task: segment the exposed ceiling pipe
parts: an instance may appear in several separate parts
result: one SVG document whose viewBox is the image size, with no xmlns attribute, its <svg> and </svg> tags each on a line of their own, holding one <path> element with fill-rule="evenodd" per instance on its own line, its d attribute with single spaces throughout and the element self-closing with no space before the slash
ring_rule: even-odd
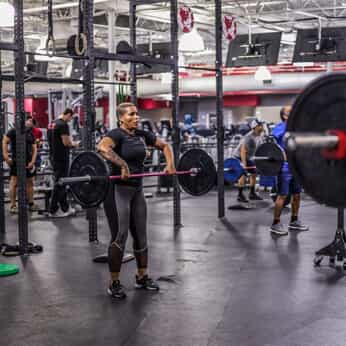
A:
<svg viewBox="0 0 346 346">
<path fill-rule="evenodd" d="M 80 3 L 76 2 L 68 2 L 66 3 L 65 3 L 53 5 L 53 10 L 61 9 L 78 7 Z M 24 14 L 29 14 L 38 13 L 42 12 L 47 11 L 47 6 L 42 6 L 44 7 L 39 7 L 24 9 Z M 108 0 L 94 0 L 94 4 L 104 3 L 110 1 Z"/>
<path fill-rule="evenodd" d="M 272 90 L 275 94 L 275 90 L 298 90 L 302 89 L 313 80 L 325 72 L 307 72 L 303 73 L 282 73 L 272 74 L 272 82 L 269 84 L 264 84 L 260 81 L 256 81 L 253 74 L 249 75 L 223 76 L 224 92 L 255 91 Z M 199 78 L 183 78 L 179 80 L 179 89 L 181 93 L 204 93 L 214 95 L 216 86 L 215 77 L 201 77 Z M 172 86 L 168 83 L 164 83 L 160 80 L 139 79 L 137 83 L 138 97 L 155 97 L 164 94 L 170 95 Z M 30 87 L 30 94 L 41 93 L 47 93 L 47 83 L 27 82 Z M 3 93 L 14 93 L 14 82 L 3 81 Z M 60 89 L 67 86 L 59 83 L 51 83 L 48 88 L 55 89 Z M 80 84 L 74 86 L 74 90 L 81 90 Z"/>
<path fill-rule="evenodd" d="M 290 11 L 296 13 L 294 14 L 299 14 L 312 19 L 324 20 L 333 19 L 345 19 L 346 17 L 346 16 L 333 16 L 323 15 L 323 16 L 308 12 L 299 10 L 288 10 Z M 344 9 L 346 9 L 345 7 L 341 7 Z M 331 11 L 334 8 L 330 8 Z"/>
<path fill-rule="evenodd" d="M 325 72 L 314 72 L 312 73 L 286 73 L 272 74 L 272 83 L 268 84 L 264 84 L 260 81 L 256 81 L 253 74 L 242 76 L 223 76 L 224 92 L 250 91 L 271 90 L 295 90 L 304 88 L 307 84 Z M 214 77 L 202 77 L 198 78 L 182 78 L 179 82 L 179 89 L 181 93 L 207 93 L 212 95 L 215 94 L 216 82 Z M 139 79 L 137 84 L 138 96 L 141 97 L 151 97 L 162 94 L 170 94 L 170 84 L 166 84 L 159 80 Z"/>
</svg>

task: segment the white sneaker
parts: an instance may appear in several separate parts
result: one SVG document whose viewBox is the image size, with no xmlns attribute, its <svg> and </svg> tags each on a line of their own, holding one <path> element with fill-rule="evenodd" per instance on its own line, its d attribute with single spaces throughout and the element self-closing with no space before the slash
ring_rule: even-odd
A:
<svg viewBox="0 0 346 346">
<path fill-rule="evenodd" d="M 74 209 L 74 208 L 70 206 L 66 213 L 65 212 L 66 216 L 72 216 L 76 214 L 76 209 Z"/>
<path fill-rule="evenodd" d="M 83 209 L 79 204 L 75 204 L 77 205 L 74 205 L 73 210 L 74 208 L 76 212 L 80 212 L 84 210 Z"/>
<path fill-rule="evenodd" d="M 273 224 L 270 229 L 271 229 L 271 233 L 273 233 L 273 234 L 281 236 L 288 235 L 288 231 L 284 229 L 283 225 L 280 223 L 276 223 L 278 224 Z"/>
<path fill-rule="evenodd" d="M 62 218 L 68 216 L 67 212 L 63 212 L 63 211 L 59 209 L 57 212 L 53 213 L 48 213 L 48 216 L 52 218 Z"/>
<path fill-rule="evenodd" d="M 304 231 L 308 231 L 309 229 L 309 227 L 303 224 L 301 221 L 297 220 L 293 222 L 290 222 L 289 226 L 289 230 Z"/>
</svg>

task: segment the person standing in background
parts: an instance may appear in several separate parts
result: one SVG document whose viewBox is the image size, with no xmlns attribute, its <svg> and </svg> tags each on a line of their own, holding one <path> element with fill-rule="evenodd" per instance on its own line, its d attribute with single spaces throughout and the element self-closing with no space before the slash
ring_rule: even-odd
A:
<svg viewBox="0 0 346 346">
<path fill-rule="evenodd" d="M 39 151 L 42 147 L 43 135 L 41 129 L 37 126 L 37 122 L 36 119 L 33 118 L 33 125 L 32 130 L 37 148 L 37 155 L 35 165 L 37 169 L 40 166 L 41 162 L 41 155 Z"/>
<path fill-rule="evenodd" d="M 275 202 L 273 221 L 271 227 L 271 233 L 280 236 L 288 235 L 288 232 L 281 222 L 281 216 L 287 196 L 291 194 L 291 217 L 288 230 L 293 231 L 307 231 L 309 230 L 308 226 L 302 223 L 298 218 L 300 206 L 301 192 L 301 187 L 292 174 L 287 161 L 284 161 L 280 172 L 277 178 L 278 182 L 278 195 Z M 287 157 L 285 150 L 285 144 L 284 137 L 286 133 L 287 123 L 291 110 L 291 106 L 286 106 L 281 109 L 280 114 L 281 122 L 275 126 L 272 132 L 273 137 L 276 139 L 277 143 L 283 150 L 285 157 Z"/>
<path fill-rule="evenodd" d="M 75 148 L 79 146 L 79 142 L 73 142 L 70 136 L 69 122 L 72 120 L 73 114 L 73 110 L 67 107 L 64 112 L 53 123 L 50 127 L 49 142 L 50 146 L 51 158 L 55 180 L 56 183 L 60 178 L 68 176 L 69 165 L 70 161 L 70 149 Z M 64 217 L 75 214 L 76 210 L 68 205 L 66 187 L 55 184 L 52 195 L 49 213 L 49 217 Z M 58 209 L 60 205 L 61 210 Z"/>
<path fill-rule="evenodd" d="M 15 214 L 18 212 L 16 201 L 17 181 L 17 169 L 16 146 L 16 128 L 11 128 L 3 138 L 2 145 L 2 152 L 4 160 L 8 165 L 10 170 L 9 196 L 10 200 L 10 213 Z M 27 198 L 29 207 L 29 211 L 35 211 L 39 209 L 34 203 L 34 191 L 33 184 L 35 173 L 36 173 L 35 164 L 37 152 L 37 147 L 35 143 L 35 140 L 32 129 L 33 123 L 33 119 L 31 115 L 28 115 L 25 122 L 26 130 L 25 128 L 26 148 L 26 177 L 27 175 L 26 186 Z M 8 148 L 10 145 L 10 151 L 11 155 L 10 157 Z"/>
</svg>

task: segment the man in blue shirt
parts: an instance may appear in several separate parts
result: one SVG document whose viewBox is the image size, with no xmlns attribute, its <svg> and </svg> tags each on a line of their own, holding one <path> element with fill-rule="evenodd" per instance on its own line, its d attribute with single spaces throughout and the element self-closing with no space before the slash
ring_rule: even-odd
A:
<svg viewBox="0 0 346 346">
<path fill-rule="evenodd" d="M 281 215 L 287 195 L 291 194 L 291 218 L 288 229 L 294 231 L 307 231 L 308 227 L 300 222 L 298 218 L 300 203 L 300 198 L 301 188 L 300 186 L 293 176 L 289 168 L 287 160 L 282 165 L 281 171 L 277 178 L 277 184 L 278 196 L 275 203 L 273 223 L 271 227 L 271 233 L 278 235 L 287 235 L 288 231 L 284 227 L 280 220 Z M 285 151 L 284 137 L 286 132 L 287 121 L 291 110 L 291 106 L 281 108 L 280 115 L 282 122 L 276 125 L 272 132 L 272 134 L 275 138 L 279 146 Z"/>
</svg>

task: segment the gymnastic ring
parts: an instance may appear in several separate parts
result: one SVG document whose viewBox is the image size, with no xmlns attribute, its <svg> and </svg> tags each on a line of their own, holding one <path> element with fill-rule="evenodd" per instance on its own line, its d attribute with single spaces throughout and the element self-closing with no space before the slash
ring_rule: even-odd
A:
<svg viewBox="0 0 346 346">
<path fill-rule="evenodd" d="M 47 37 L 46 44 L 45 43 L 46 52 L 49 57 L 53 57 L 54 56 L 56 52 L 56 48 L 54 36 L 52 35 L 51 35 Z M 50 49 L 50 45 L 51 47 L 53 49 Z"/>
<path fill-rule="evenodd" d="M 75 42 L 74 46 L 76 55 L 81 56 L 83 56 L 85 53 L 87 49 L 87 38 L 85 34 L 83 33 L 79 33 L 79 34 L 75 36 Z M 82 45 L 79 44 L 82 43 Z"/>
</svg>

